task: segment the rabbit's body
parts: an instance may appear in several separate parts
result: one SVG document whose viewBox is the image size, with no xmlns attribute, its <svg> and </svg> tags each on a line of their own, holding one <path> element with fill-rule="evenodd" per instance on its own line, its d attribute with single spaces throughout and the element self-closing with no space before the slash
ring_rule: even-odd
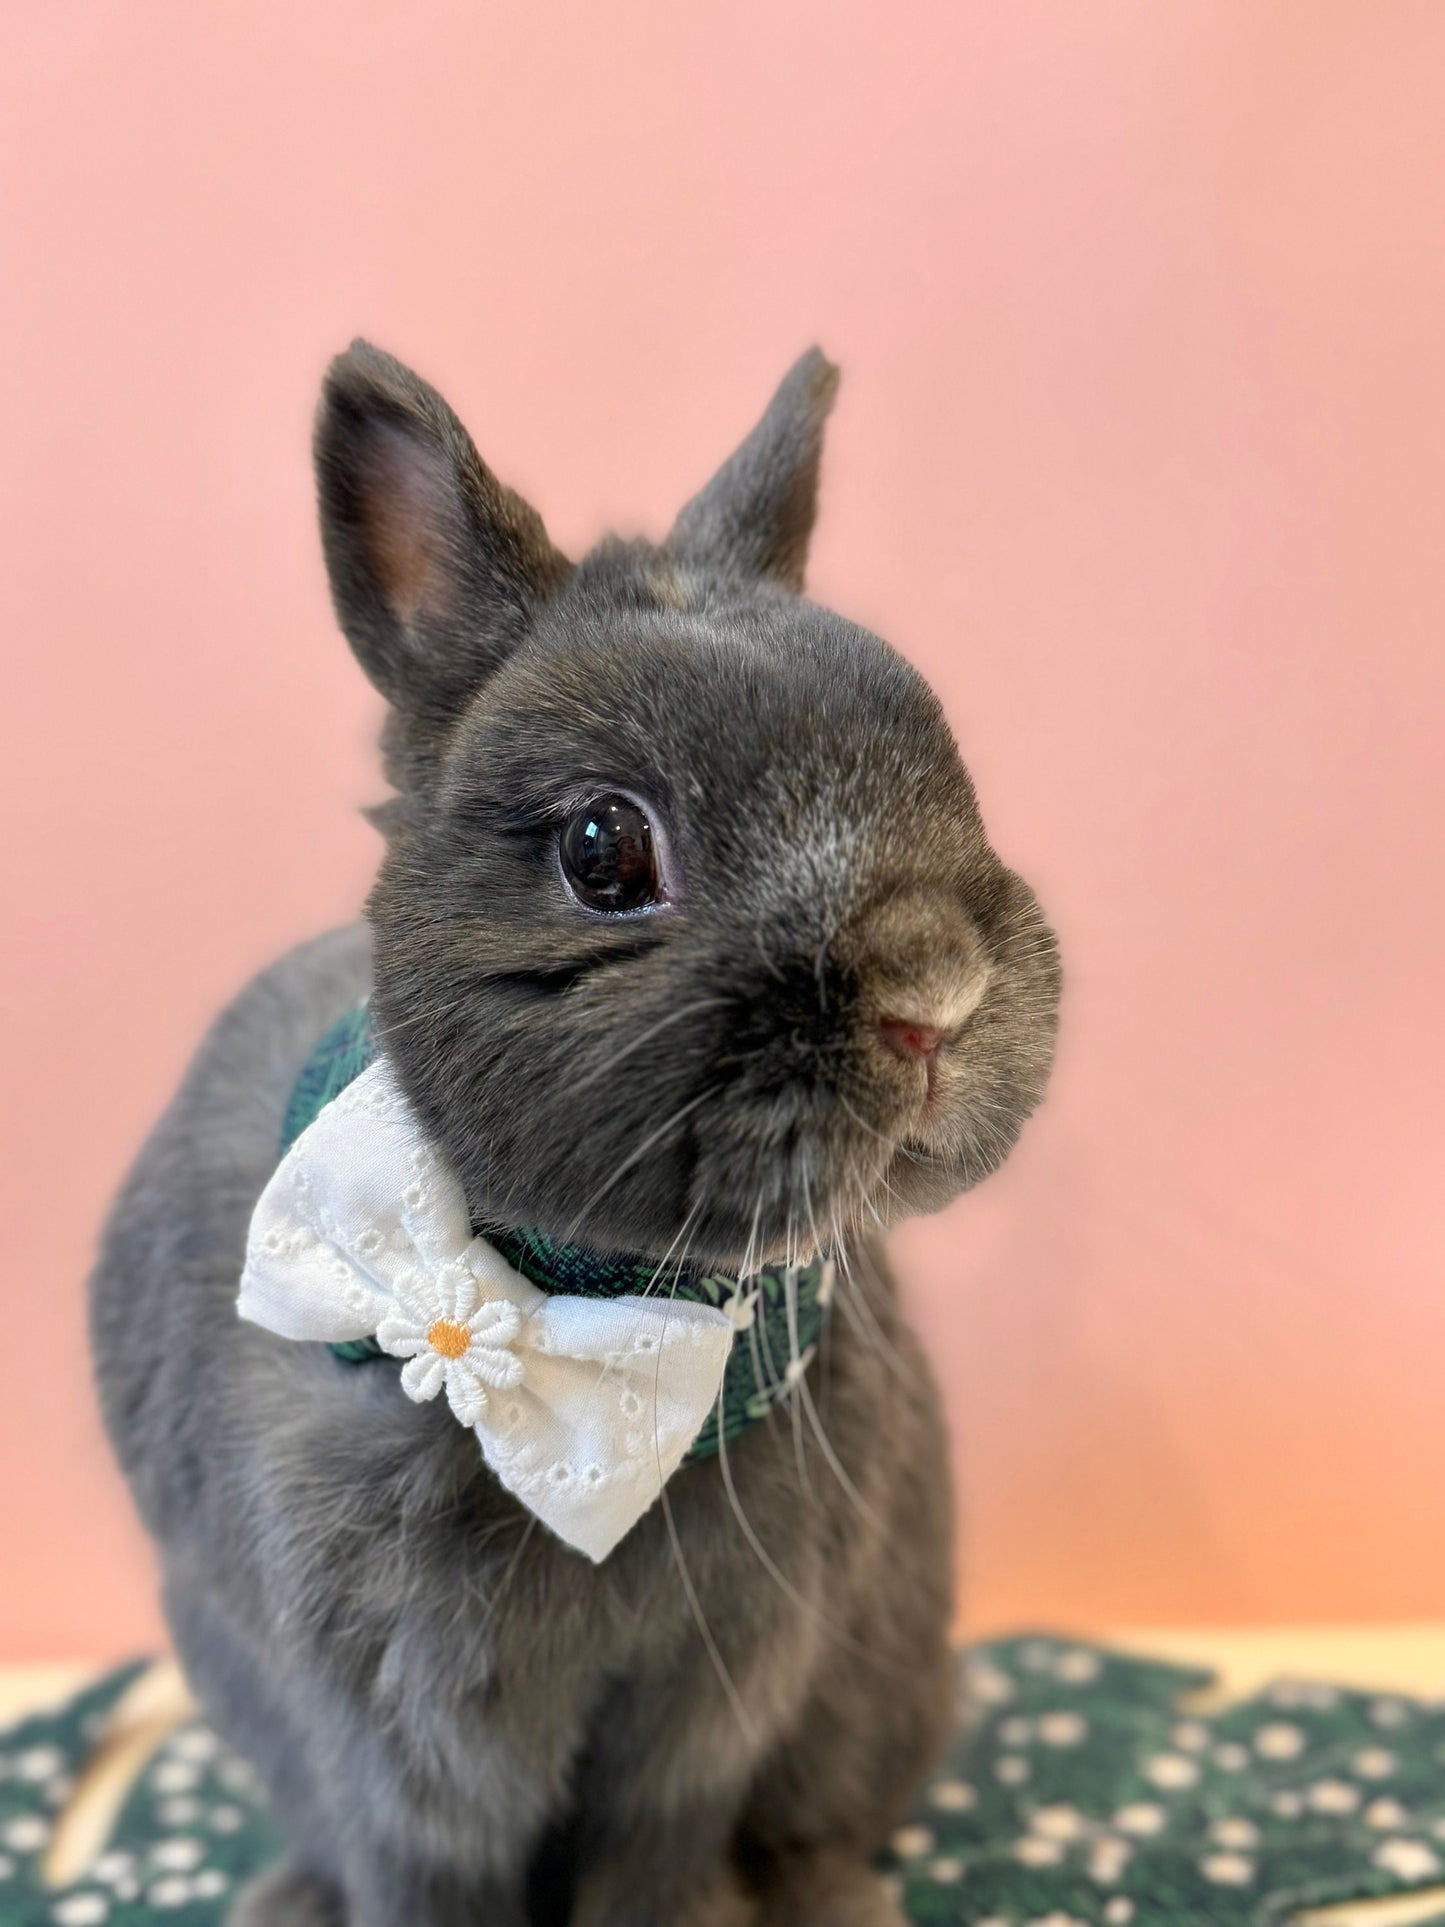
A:
<svg viewBox="0 0 1445 1927">
<path fill-rule="evenodd" d="M 682 1470 L 667 1488 L 682 1561 L 741 1704 L 734 1708 L 703 1646 L 660 1507 L 598 1568 L 560 1546 L 493 1483 L 470 1436 L 440 1407 L 408 1404 L 388 1367 L 347 1367 L 319 1346 L 286 1346 L 235 1318 L 235 1296 L 250 1208 L 270 1173 L 290 1085 L 319 1035 L 368 990 L 367 943 L 361 930 L 334 934 L 287 956 L 220 1018 L 116 1209 L 97 1281 L 96 1337 L 109 1417 L 147 1521 L 164 1548 L 167 1609 L 188 1674 L 215 1721 L 258 1765 L 317 1885 L 294 1902 L 307 1920 L 326 1890 L 347 1892 L 356 1927 L 521 1922 L 526 1869 L 560 1893 L 566 1864 L 589 1868 L 576 1921 L 737 1921 L 751 1917 L 722 1883 L 736 1832 L 790 1862 L 821 1850 L 855 1865 L 887 1828 L 934 1751 L 948 1717 L 949 1500 L 941 1430 L 926 1369 L 880 1276 L 868 1284 L 877 1335 L 839 1315 L 818 1386 L 821 1423 L 860 1498 L 845 1492 L 808 1423 L 799 1437 L 786 1417 L 756 1424 L 727 1453 L 737 1512 L 716 1459 Z M 274 1894 L 255 1919 L 287 1920 Z"/>
<path fill-rule="evenodd" d="M 1042 1088 L 1052 1037 L 1057 967 L 1033 898 L 987 849 L 953 744 L 924 685 L 875 640 L 796 600 L 827 381 L 807 362 L 714 487 L 683 515 L 668 551 L 609 549 L 571 575 L 523 506 L 496 488 L 443 404 L 393 364 L 362 349 L 337 366 L 319 432 L 324 524 L 339 610 L 365 664 L 391 698 L 389 849 L 369 923 L 291 952 L 220 1018 L 116 1205 L 93 1284 L 94 1337 L 105 1416 L 163 1560 L 167 1616 L 207 1712 L 263 1773 L 296 1858 L 239 1904 L 250 1927 L 481 1927 L 752 1927 L 775 1922 L 868 1927 L 898 1919 L 868 1867 L 948 1726 L 951 1528 L 945 1447 L 931 1381 L 864 1220 L 937 1205 L 999 1161 Z M 684 1466 L 610 1556 L 594 1566 L 554 1539 L 494 1478 L 443 1404 L 413 1404 L 389 1361 L 359 1368 L 239 1321 L 234 1306 L 252 1208 L 275 1168 L 282 1118 L 298 1072 L 330 1024 L 370 993 L 378 1035 L 417 1111 L 462 1178 L 474 1216 L 664 1258 L 679 1245 L 735 1270 L 815 1240 L 850 1254 L 824 1347 L 789 1409 L 754 1423 L 718 1458 Z M 580 870 L 556 821 L 601 787 L 625 828 L 641 792 L 657 829 L 652 896 L 620 915 L 586 893 L 637 874 L 599 869 L 594 805 Z"/>
</svg>

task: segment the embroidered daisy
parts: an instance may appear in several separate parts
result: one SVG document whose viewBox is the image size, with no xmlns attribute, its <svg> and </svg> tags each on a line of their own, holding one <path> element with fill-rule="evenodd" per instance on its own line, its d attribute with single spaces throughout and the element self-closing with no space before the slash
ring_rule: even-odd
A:
<svg viewBox="0 0 1445 1927">
<path fill-rule="evenodd" d="M 513 1348 L 522 1328 L 522 1315 L 517 1306 L 501 1296 L 482 1301 L 479 1281 L 465 1262 L 454 1260 L 443 1263 L 432 1277 L 414 1270 L 397 1284 L 398 1308 L 381 1322 L 375 1336 L 384 1352 L 407 1361 L 400 1376 L 403 1389 L 415 1402 L 430 1401 L 445 1387 L 452 1410 L 462 1425 L 475 1427 L 486 1408 L 489 1390 L 506 1390 L 520 1383 L 524 1367 Z"/>
</svg>

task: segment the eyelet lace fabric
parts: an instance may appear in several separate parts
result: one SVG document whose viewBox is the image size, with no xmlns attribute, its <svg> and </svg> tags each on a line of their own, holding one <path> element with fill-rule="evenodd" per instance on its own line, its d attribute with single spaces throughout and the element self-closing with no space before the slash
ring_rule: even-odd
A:
<svg viewBox="0 0 1445 1927">
<path fill-rule="evenodd" d="M 718 1402 L 737 1327 L 721 1307 L 633 1295 L 598 1298 L 543 1292 L 472 1229 L 461 1183 L 429 1144 L 385 1057 L 379 1057 L 318 1113 L 287 1151 L 254 1210 L 238 1302 L 241 1316 L 289 1340 L 344 1344 L 369 1338 L 401 1364 L 400 1389 L 417 1404 L 444 1398 L 456 1420 L 472 1429 L 494 1475 L 568 1545 L 600 1562 L 652 1505 Z"/>
</svg>

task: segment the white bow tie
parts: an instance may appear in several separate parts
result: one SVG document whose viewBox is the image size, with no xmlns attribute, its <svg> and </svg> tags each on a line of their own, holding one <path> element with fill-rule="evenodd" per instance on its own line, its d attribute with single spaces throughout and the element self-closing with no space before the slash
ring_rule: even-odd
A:
<svg viewBox="0 0 1445 1927">
<path fill-rule="evenodd" d="M 545 1293 L 520 1274 L 485 1240 L 473 1234 L 461 1183 L 428 1143 L 385 1058 L 379 1057 L 303 1130 L 276 1170 L 253 1212 L 238 1302 L 240 1315 L 288 1339 L 337 1343 L 373 1336 L 384 1351 L 406 1362 L 399 1377 L 406 1395 L 421 1403 L 445 1391 L 456 1419 L 473 1429 L 496 1478 L 569 1545 L 600 1562 L 654 1502 L 717 1401 L 737 1326 L 727 1311 L 666 1296 L 599 1298 Z"/>
</svg>

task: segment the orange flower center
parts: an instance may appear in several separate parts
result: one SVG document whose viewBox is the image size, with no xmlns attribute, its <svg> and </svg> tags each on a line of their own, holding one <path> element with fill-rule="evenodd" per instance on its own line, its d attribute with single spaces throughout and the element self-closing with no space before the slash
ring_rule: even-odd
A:
<svg viewBox="0 0 1445 1927">
<path fill-rule="evenodd" d="M 455 1319 L 443 1317 L 433 1322 L 426 1334 L 427 1342 L 434 1352 L 449 1360 L 457 1359 L 467 1351 L 471 1341 L 471 1336 L 468 1330 Z"/>
</svg>

